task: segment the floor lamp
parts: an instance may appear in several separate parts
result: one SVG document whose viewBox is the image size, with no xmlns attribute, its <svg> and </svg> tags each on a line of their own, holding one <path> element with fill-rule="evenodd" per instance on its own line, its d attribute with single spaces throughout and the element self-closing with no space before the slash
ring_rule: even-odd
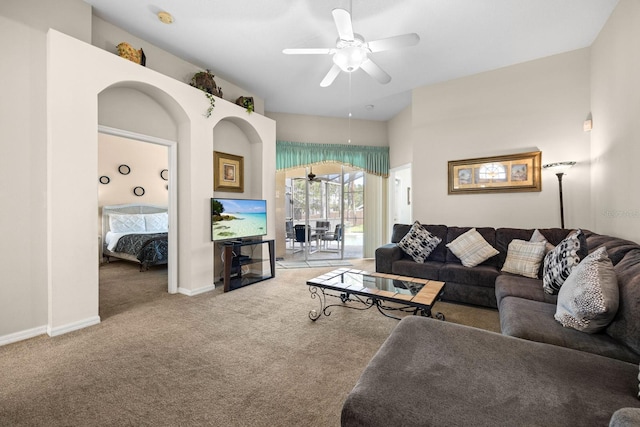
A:
<svg viewBox="0 0 640 427">
<path fill-rule="evenodd" d="M 564 212 L 563 201 L 562 178 L 566 171 L 577 163 L 574 161 L 564 161 L 566 162 L 561 162 L 546 164 L 542 166 L 544 170 L 549 170 L 554 171 L 558 179 L 559 189 L 560 210 L 561 224 L 561 228 L 565 229 L 564 222 Z"/>
</svg>

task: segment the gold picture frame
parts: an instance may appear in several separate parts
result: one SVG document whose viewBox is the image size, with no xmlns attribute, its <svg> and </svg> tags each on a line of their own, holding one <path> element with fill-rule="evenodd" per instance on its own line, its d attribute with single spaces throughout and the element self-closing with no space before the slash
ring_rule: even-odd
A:
<svg viewBox="0 0 640 427">
<path fill-rule="evenodd" d="M 223 191 L 244 193 L 244 161 L 243 157 L 221 152 L 214 151 L 213 163 L 214 181 L 214 191 Z"/>
<path fill-rule="evenodd" d="M 526 192 L 541 191 L 541 151 L 524 153 L 453 161 L 448 161 L 448 194 L 492 193 L 501 192 Z"/>
</svg>

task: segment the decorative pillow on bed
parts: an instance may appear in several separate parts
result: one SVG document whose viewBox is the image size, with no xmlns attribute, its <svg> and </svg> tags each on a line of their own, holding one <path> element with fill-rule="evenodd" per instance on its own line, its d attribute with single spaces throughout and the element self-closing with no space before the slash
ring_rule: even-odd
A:
<svg viewBox="0 0 640 427">
<path fill-rule="evenodd" d="M 415 221 L 408 233 L 396 245 L 413 258 L 417 263 L 423 263 L 426 259 L 442 240 L 438 237 L 433 235 L 427 230 L 417 221 Z"/>
<path fill-rule="evenodd" d="M 145 226 L 146 231 L 167 232 L 168 228 L 168 213 L 164 212 L 159 213 L 149 214 L 144 214 Z"/>
<path fill-rule="evenodd" d="M 586 239 L 582 231 L 579 229 L 570 234 L 551 251 L 546 254 L 544 261 L 543 287 L 545 292 L 551 294 L 557 294 L 565 280 L 568 278 L 571 272 L 587 254 L 587 248 Z"/>
<path fill-rule="evenodd" d="M 505 272 L 516 274 L 535 279 L 538 278 L 538 271 L 545 253 L 545 248 L 546 242 L 527 242 L 519 239 L 515 239 L 509 242 L 507 256 L 502 271 Z"/>
<path fill-rule="evenodd" d="M 469 267 L 475 267 L 488 259 L 498 254 L 499 252 L 487 242 L 475 228 L 473 228 L 459 236 L 450 243 L 446 245 L 452 252 L 455 256 L 459 258 L 464 266 Z"/>
<path fill-rule="evenodd" d="M 612 263 L 607 254 L 606 248 L 601 247 L 583 259 L 578 266 L 574 268 L 560 289 L 558 295 L 555 319 L 564 326 L 588 333 L 596 333 L 607 327 L 617 312 L 619 304 L 619 293 L 617 277 Z"/>
<path fill-rule="evenodd" d="M 126 233 L 145 232 L 145 220 L 143 215 L 139 214 L 109 214 L 109 227 L 111 232 L 118 233 Z"/>
</svg>

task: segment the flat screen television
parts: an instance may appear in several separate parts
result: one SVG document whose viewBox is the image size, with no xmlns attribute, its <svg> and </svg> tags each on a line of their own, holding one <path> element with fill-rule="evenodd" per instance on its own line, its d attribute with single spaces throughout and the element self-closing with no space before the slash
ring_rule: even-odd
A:
<svg viewBox="0 0 640 427">
<path fill-rule="evenodd" d="M 266 200 L 246 199 L 211 198 L 211 237 L 212 241 L 228 240 L 238 240 L 253 237 L 262 236 L 267 234 L 267 221 Z"/>
</svg>

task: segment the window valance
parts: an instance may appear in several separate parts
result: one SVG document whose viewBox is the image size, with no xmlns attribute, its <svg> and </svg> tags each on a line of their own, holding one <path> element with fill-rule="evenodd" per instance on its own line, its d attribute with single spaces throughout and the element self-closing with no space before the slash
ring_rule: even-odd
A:
<svg viewBox="0 0 640 427">
<path fill-rule="evenodd" d="M 372 174 L 384 177 L 389 177 L 389 147 L 365 146 L 358 145 L 306 143 L 282 141 L 276 141 L 276 169 L 280 170 L 294 168 L 317 163 L 340 162 L 365 171 Z"/>
</svg>

